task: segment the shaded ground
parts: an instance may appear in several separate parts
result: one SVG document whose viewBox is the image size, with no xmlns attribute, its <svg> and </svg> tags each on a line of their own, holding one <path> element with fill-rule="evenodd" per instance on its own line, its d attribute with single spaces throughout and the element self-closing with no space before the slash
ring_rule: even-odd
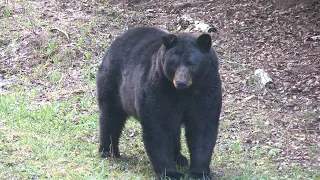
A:
<svg viewBox="0 0 320 180">
<path fill-rule="evenodd" d="M 0 93 L 5 93 L 10 84 L 17 83 L 30 87 L 39 86 L 45 88 L 39 98 L 39 104 L 49 102 L 52 96 L 63 98 L 66 94 L 79 93 L 79 87 L 87 87 L 82 78 L 94 78 L 96 70 L 105 50 L 116 36 L 128 28 L 143 25 L 160 27 L 173 32 L 199 32 L 190 27 L 190 22 L 182 18 L 185 14 L 195 20 L 202 21 L 218 29 L 213 34 L 215 47 L 221 59 L 221 74 L 224 86 L 224 106 L 221 120 L 223 125 L 220 132 L 231 140 L 239 142 L 247 147 L 248 152 L 257 147 L 266 147 L 266 154 L 271 154 L 272 160 L 277 166 L 277 170 L 280 174 L 292 166 L 302 167 L 304 171 L 319 172 L 320 152 L 320 42 L 305 41 L 309 36 L 320 35 L 320 3 L 315 1 L 308 1 L 308 3 L 294 3 L 290 5 L 260 0 L 256 1 L 219 0 L 212 3 L 193 3 L 182 7 L 173 2 L 153 1 L 125 2 L 81 1 L 61 1 L 53 2 L 45 0 L 29 2 L 25 5 L 19 1 L 14 3 L 0 4 L 1 17 L 8 20 L 0 22 Z M 274 82 L 272 86 L 262 89 L 258 88 L 253 77 L 254 72 L 257 68 L 262 68 L 271 75 Z M 63 73 L 67 74 L 63 83 L 54 83 L 53 79 Z M 217 149 L 227 151 L 224 141 L 220 140 Z M 20 82 L 17 78 L 28 75 L 29 81 Z M 93 97 L 96 90 L 88 88 Z M 85 64 L 88 68 L 85 72 L 81 69 Z M 21 14 L 25 14 L 19 20 L 15 19 Z"/>
</svg>

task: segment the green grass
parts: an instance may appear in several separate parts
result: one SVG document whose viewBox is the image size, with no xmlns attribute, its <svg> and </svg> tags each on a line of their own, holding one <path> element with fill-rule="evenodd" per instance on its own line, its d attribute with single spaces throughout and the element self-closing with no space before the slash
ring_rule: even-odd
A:
<svg viewBox="0 0 320 180">
<path fill-rule="evenodd" d="M 97 115 L 95 102 L 90 94 L 84 94 L 79 96 L 71 97 L 63 101 L 55 100 L 42 105 L 35 104 L 36 99 L 39 92 L 35 90 L 28 91 L 19 86 L 14 92 L 4 95 L 0 95 L 0 117 L 1 121 L 0 136 L 0 163 L 0 175 L 1 179 L 7 179 L 11 178 L 22 179 L 30 179 L 36 177 L 43 179 L 49 178 L 56 179 L 99 179 L 123 177 L 136 177 L 144 178 L 148 177 L 145 173 L 152 173 L 145 154 L 141 155 L 143 151 L 139 131 L 138 137 L 134 138 L 134 143 L 124 137 L 124 142 L 130 142 L 125 146 L 120 146 L 125 149 L 131 146 L 141 146 L 138 152 L 134 150 L 126 151 L 129 161 L 100 159 L 97 152 L 98 139 L 97 134 Z M 140 125 L 136 122 L 130 119 L 127 126 L 130 129 Z M 138 155 L 138 159 L 130 159 Z M 141 171 L 136 175 L 136 171 Z M 142 166 L 136 167 L 137 164 Z"/>
</svg>

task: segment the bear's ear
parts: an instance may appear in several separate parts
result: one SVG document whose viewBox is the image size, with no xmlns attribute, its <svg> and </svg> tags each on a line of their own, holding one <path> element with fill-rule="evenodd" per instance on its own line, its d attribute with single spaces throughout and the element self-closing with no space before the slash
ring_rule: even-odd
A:
<svg viewBox="0 0 320 180">
<path fill-rule="evenodd" d="M 208 34 L 203 34 L 198 37 L 196 42 L 198 46 L 202 48 L 204 50 L 208 52 L 210 49 L 212 45 L 211 36 Z"/>
<path fill-rule="evenodd" d="M 163 36 L 162 37 L 162 42 L 165 47 L 170 48 L 174 46 L 177 42 L 177 36 L 173 34 L 168 34 Z"/>
</svg>

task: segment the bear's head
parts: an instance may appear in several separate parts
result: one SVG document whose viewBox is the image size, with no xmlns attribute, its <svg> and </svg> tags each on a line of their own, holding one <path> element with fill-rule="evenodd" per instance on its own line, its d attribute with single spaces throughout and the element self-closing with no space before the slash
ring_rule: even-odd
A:
<svg viewBox="0 0 320 180">
<path fill-rule="evenodd" d="M 162 37 L 163 50 L 162 53 L 162 69 L 165 75 L 173 84 L 175 88 L 180 89 L 184 89 L 189 87 L 197 81 L 201 81 L 202 78 L 210 68 L 212 60 L 212 51 L 211 44 L 212 46 L 211 37 L 209 34 L 203 34 L 197 37 L 190 35 L 184 34 L 180 35 L 168 34 Z"/>
</svg>

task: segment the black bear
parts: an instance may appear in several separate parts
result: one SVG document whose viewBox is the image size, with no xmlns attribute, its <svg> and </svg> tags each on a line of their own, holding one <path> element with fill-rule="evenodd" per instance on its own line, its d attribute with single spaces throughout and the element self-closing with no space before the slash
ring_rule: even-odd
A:
<svg viewBox="0 0 320 180">
<path fill-rule="evenodd" d="M 110 156 L 112 152 L 116 158 L 120 156 L 118 145 L 120 136 L 126 120 L 128 116 L 132 116 L 140 121 L 143 131 L 143 140 L 145 148 L 154 170 L 160 178 L 167 177 L 174 179 L 179 179 L 185 175 L 176 171 L 175 165 L 188 165 L 188 159 L 181 154 L 180 135 L 182 123 L 185 127 L 187 143 L 190 154 L 190 175 L 194 178 L 208 179 L 210 175 L 209 165 L 217 137 L 222 98 L 220 77 L 218 71 L 218 59 L 212 47 L 211 35 L 203 34 L 197 37 L 189 34 L 172 34 L 160 29 L 148 27 L 140 27 L 129 30 L 115 40 L 107 51 L 97 73 L 97 92 L 99 111 L 99 136 L 100 144 L 99 151 L 102 157 Z"/>
</svg>

